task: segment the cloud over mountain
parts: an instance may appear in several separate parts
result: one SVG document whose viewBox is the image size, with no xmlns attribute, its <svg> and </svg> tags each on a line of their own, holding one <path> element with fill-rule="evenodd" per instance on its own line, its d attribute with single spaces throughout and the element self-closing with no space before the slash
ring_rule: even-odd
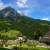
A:
<svg viewBox="0 0 50 50">
<path fill-rule="evenodd" d="M 42 20 L 50 20 L 47 18 L 42 18 Z"/>
<path fill-rule="evenodd" d="M 2 9 L 2 7 L 11 6 L 12 7 L 18 11 L 19 13 L 23 13 L 28 16 L 31 16 L 33 18 L 41 18 L 39 19 L 45 18 L 46 15 L 48 19 L 49 17 L 50 19 L 50 0 L 1 0 L 0 3 L 1 7 L 0 5 L 1 8 L 0 9 Z M 4 5 L 5 6 L 3 6 L 3 5 Z"/>
</svg>

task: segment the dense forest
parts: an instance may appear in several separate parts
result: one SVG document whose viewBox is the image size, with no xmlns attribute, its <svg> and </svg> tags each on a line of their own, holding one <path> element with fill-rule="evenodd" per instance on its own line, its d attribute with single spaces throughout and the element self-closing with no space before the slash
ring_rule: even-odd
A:
<svg viewBox="0 0 50 50">
<path fill-rule="evenodd" d="M 41 36 L 44 36 L 48 31 L 49 25 L 50 27 L 50 22 L 48 21 L 37 19 L 33 19 L 29 17 L 22 15 L 24 16 L 22 16 L 16 12 L 13 8 L 8 7 L 0 11 L 0 38 L 1 40 L 4 36 L 5 38 L 8 37 L 9 39 L 13 39 L 17 37 L 15 36 L 21 35 L 21 34 L 27 37 L 28 38 L 33 39 L 37 39 Z"/>
</svg>

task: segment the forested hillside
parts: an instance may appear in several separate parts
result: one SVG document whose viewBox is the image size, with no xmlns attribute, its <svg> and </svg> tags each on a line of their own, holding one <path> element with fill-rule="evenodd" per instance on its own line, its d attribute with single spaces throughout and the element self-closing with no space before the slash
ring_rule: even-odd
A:
<svg viewBox="0 0 50 50">
<path fill-rule="evenodd" d="M 16 37 L 15 34 L 17 34 L 17 32 L 16 31 L 19 31 L 20 33 L 19 34 L 22 34 L 28 37 L 28 38 L 30 38 L 30 39 L 38 39 L 40 36 L 44 36 L 48 32 L 48 27 L 50 25 L 50 22 L 47 21 L 44 21 L 45 20 L 33 19 L 26 16 L 22 16 L 15 11 L 14 11 L 14 9 L 9 7 L 9 8 L 7 8 L 1 11 L 0 11 L 0 36 L 4 34 L 5 35 L 6 33 L 8 37 L 11 37 L 12 36 L 12 37 Z M 13 34 L 14 36 L 12 36 L 12 32 L 13 32 Z M 5 14 L 5 12 L 8 14 Z M 11 30 L 14 30 L 14 31 L 11 31 Z M 7 11 L 5 11 L 7 9 Z M 14 12 L 16 12 L 15 14 Z M 14 16 L 12 17 L 12 16 Z M 11 33 L 9 34 L 9 33 Z M 11 11 L 10 11 L 11 10 Z M 10 31 L 10 32 L 9 32 Z M 8 33 L 7 32 L 8 32 Z M 15 33 L 14 32 L 15 32 Z M 11 35 L 10 35 L 11 34 Z"/>
</svg>

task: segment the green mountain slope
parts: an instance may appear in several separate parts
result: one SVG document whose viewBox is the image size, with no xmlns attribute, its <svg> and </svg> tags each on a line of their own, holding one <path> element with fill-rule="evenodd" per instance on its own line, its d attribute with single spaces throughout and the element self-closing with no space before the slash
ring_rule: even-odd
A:
<svg viewBox="0 0 50 50">
<path fill-rule="evenodd" d="M 37 19 L 33 19 L 26 16 L 20 16 L 19 13 L 17 17 L 16 15 L 15 18 L 16 16 L 15 20 L 11 20 L 10 18 L 7 18 L 6 16 L 6 18 L 3 16 L 1 14 L 0 12 L 0 17 L 2 16 L 2 18 L 0 18 L 0 19 L 0 31 L 4 32 L 2 31 L 8 32 L 8 31 L 13 29 L 14 30 L 20 30 L 18 31 L 23 32 L 21 33 L 31 39 L 37 39 L 41 36 L 44 36 L 48 31 L 48 25 L 50 25 L 50 22 L 42 20 Z M 12 17 L 13 16 L 13 18 L 15 17 L 13 15 L 14 15 L 14 14 L 11 16 L 12 19 Z M 13 10 L 11 13 L 14 12 Z M 9 17 L 10 17 L 10 15 L 8 16 Z M 12 8 L 11 9 L 12 11 Z"/>
</svg>

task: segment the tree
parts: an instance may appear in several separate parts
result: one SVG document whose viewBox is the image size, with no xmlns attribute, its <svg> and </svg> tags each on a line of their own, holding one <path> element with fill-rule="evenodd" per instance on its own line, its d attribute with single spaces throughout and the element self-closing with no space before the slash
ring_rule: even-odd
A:
<svg viewBox="0 0 50 50">
<path fill-rule="evenodd" d="M 15 40 L 17 36 L 21 34 L 21 32 L 16 30 L 10 30 L 6 32 L 0 32 L 0 37 L 2 44 L 1 45 L 3 48 L 3 45 L 7 46 L 7 41 L 10 40 Z"/>
</svg>

